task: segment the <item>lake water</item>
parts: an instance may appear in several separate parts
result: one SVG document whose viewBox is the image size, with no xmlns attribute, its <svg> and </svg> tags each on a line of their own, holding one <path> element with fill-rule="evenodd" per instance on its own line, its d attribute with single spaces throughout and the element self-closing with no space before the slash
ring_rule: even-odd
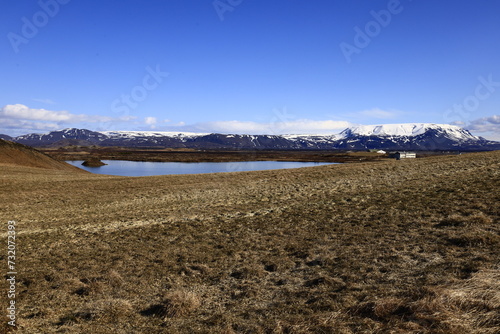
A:
<svg viewBox="0 0 500 334">
<path fill-rule="evenodd" d="M 83 161 L 65 161 L 68 163 L 75 166 L 96 174 L 101 174 L 123 176 L 147 176 L 158 175 L 181 174 L 192 174 L 213 173 L 226 172 L 249 171 L 296 168 L 318 166 L 331 163 L 309 162 L 267 161 L 224 162 L 215 163 L 211 162 L 188 163 L 176 162 L 145 162 L 117 160 L 103 160 L 107 165 L 99 167 L 87 167 L 81 165 Z"/>
</svg>

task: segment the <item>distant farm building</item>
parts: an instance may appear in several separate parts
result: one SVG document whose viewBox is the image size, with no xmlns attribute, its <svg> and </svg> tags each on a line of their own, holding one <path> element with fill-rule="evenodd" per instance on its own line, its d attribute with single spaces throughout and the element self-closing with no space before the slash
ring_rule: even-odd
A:
<svg viewBox="0 0 500 334">
<path fill-rule="evenodd" d="M 396 160 L 412 158 L 416 158 L 416 153 L 412 152 L 396 152 L 394 155 L 394 156 L 396 159 Z"/>
</svg>

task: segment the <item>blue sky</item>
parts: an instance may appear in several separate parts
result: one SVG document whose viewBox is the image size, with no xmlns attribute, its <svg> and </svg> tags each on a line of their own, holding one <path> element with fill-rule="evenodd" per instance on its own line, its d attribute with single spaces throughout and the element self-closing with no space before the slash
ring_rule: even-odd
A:
<svg viewBox="0 0 500 334">
<path fill-rule="evenodd" d="M 30 1 L 0 0 L 0 133 L 14 135 L 76 127 L 94 130 L 140 130 L 239 133 L 337 133 L 349 125 L 419 122 L 457 124 L 489 139 L 500 139 L 500 2 L 492 0 L 478 1 L 384 0 L 140 0 L 50 0 Z"/>
</svg>

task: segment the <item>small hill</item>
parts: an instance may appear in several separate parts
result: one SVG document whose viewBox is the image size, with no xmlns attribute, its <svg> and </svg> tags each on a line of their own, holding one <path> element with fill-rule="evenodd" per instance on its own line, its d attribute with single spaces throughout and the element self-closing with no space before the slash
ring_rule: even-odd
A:
<svg viewBox="0 0 500 334">
<path fill-rule="evenodd" d="M 90 167 L 98 167 L 106 165 L 106 164 L 102 162 L 99 158 L 95 157 L 91 157 L 87 159 L 82 163 L 83 166 Z"/>
<path fill-rule="evenodd" d="M 10 165 L 50 169 L 65 170 L 75 172 L 79 172 L 88 173 L 80 169 L 64 162 L 56 160 L 49 156 L 31 147 L 17 143 L 0 139 L 0 165 Z"/>
</svg>

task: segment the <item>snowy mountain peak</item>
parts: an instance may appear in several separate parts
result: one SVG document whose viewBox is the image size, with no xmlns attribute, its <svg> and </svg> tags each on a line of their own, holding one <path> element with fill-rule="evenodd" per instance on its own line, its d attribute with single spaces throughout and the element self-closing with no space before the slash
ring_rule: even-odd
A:
<svg viewBox="0 0 500 334">
<path fill-rule="evenodd" d="M 401 124 L 366 125 L 362 125 L 349 128 L 340 133 L 344 136 L 407 136 L 411 137 L 425 134 L 427 131 L 432 130 L 437 131 L 451 137 L 464 140 L 479 139 L 479 138 L 472 135 L 467 131 L 457 126 L 445 124 L 421 123 L 405 123 Z"/>
</svg>

